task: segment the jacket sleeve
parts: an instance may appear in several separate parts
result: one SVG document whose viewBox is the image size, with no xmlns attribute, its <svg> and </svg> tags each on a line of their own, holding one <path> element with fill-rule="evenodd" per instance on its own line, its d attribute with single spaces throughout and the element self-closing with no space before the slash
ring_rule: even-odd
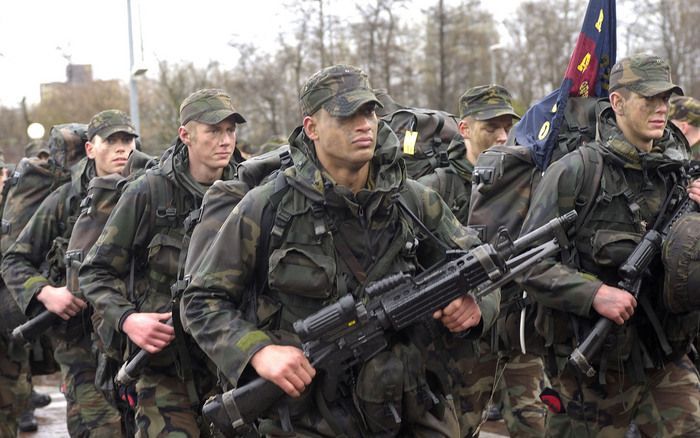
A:
<svg viewBox="0 0 700 438">
<path fill-rule="evenodd" d="M 118 330 L 122 318 L 128 313 L 136 311 L 135 305 L 129 300 L 126 281 L 129 275 L 132 258 L 147 247 L 150 232 L 149 219 L 151 214 L 149 182 L 145 175 L 129 184 L 112 211 L 98 239 L 88 253 L 79 271 L 79 281 L 81 292 L 108 324 Z"/>
<path fill-rule="evenodd" d="M 602 283 L 593 275 L 581 272 L 562 263 L 559 256 L 546 259 L 531 268 L 522 278 L 521 285 L 534 299 L 545 306 L 583 316 L 590 316 L 593 297 Z M 554 218 L 575 209 L 577 193 L 576 188 L 581 186 L 583 177 L 583 166 L 579 154 L 570 154 L 548 167 L 531 200 L 531 207 L 523 225 L 522 234 L 533 230 Z M 570 230 L 568 235 L 572 238 L 574 231 Z"/>
<path fill-rule="evenodd" d="M 421 195 L 420 203 L 423 207 L 423 221 L 430 231 L 434 233 L 438 239 L 451 248 L 471 249 L 481 244 L 476 232 L 469 227 L 463 226 L 436 192 L 417 183 L 409 180 L 406 184 L 416 184 L 415 191 Z M 479 336 L 490 328 L 498 317 L 500 302 L 500 290 L 497 290 L 481 299 L 479 305 L 482 315 L 482 321 L 479 326 L 481 330 L 470 330 L 470 336 Z M 444 248 L 426 238 L 419 253 L 420 262 L 425 266 L 431 266 L 444 258 Z"/>
<path fill-rule="evenodd" d="M 248 193 L 232 211 L 209 246 L 204 248 L 202 254 L 188 253 L 185 274 L 191 276 L 191 280 L 181 299 L 181 318 L 183 326 L 193 337 L 197 343 L 234 386 L 254 354 L 264 347 L 273 344 L 271 336 L 243 318 L 242 307 L 253 281 L 257 249 L 261 234 L 260 226 L 264 201 L 259 200 L 268 198 L 260 191 L 268 186 L 261 186 Z"/>
<path fill-rule="evenodd" d="M 60 187 L 50 194 L 39 206 L 16 240 L 10 247 L 3 257 L 1 267 L 3 279 L 19 305 L 21 310 L 28 315 L 32 312 L 31 307 L 36 304 L 35 297 L 44 286 L 51 284 L 44 272 L 42 272 L 47 254 L 51 248 L 55 239 L 59 236 L 59 224 L 63 220 L 64 208 L 63 201 L 67 195 L 70 188 L 70 182 Z"/>
</svg>

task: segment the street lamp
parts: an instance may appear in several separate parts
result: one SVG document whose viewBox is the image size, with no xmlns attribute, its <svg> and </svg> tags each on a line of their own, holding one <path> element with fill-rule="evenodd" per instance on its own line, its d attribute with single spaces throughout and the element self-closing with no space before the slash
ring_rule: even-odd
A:
<svg viewBox="0 0 700 438">
<path fill-rule="evenodd" d="M 498 43 L 492 45 L 488 47 L 489 53 L 490 63 L 491 83 L 494 84 L 496 83 L 496 71 L 495 52 L 504 49 L 506 46 L 502 43 Z"/>
<path fill-rule="evenodd" d="M 130 62 L 130 114 L 136 132 L 140 134 L 140 122 L 138 98 L 138 93 L 137 89 L 136 78 L 145 74 L 147 70 L 142 64 L 136 66 L 134 60 L 134 46 L 133 41 L 132 18 L 131 0 L 127 0 L 129 44 Z"/>
</svg>

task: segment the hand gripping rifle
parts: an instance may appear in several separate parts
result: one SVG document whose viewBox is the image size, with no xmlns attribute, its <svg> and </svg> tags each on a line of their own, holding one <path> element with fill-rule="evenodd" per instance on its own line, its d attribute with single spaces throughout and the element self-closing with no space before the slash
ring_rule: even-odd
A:
<svg viewBox="0 0 700 438">
<path fill-rule="evenodd" d="M 144 367 L 147 365 L 151 357 L 151 353 L 141 348 L 131 359 L 123 363 L 118 372 L 115 378 L 115 382 L 119 385 L 128 385 L 136 381 Z M 170 325 L 174 325 L 171 317 L 164 323 Z"/>
<path fill-rule="evenodd" d="M 654 259 L 661 251 L 663 242 L 669 232 L 671 227 L 681 216 L 696 209 L 696 203 L 690 199 L 682 186 L 675 186 L 668 200 L 677 203 L 672 206 L 673 212 L 663 226 L 659 226 L 660 221 L 665 216 L 661 214 L 654 227 L 645 234 L 639 243 L 618 270 L 618 274 L 621 279 L 616 286 L 628 292 L 638 299 L 644 274 Z M 591 364 L 591 360 L 602 347 L 614 324 L 612 320 L 601 317 L 587 336 L 569 356 L 568 363 L 587 377 L 592 377 L 596 374 L 596 370 Z M 670 346 L 662 345 L 662 347 L 670 353 Z M 691 175 L 694 168 L 697 173 L 697 165 L 691 169 Z M 662 214 L 666 210 L 665 206 L 661 210 Z"/>
<path fill-rule="evenodd" d="M 46 332 L 53 326 L 62 321 L 61 317 L 49 311 L 42 306 L 42 310 L 33 318 L 14 328 L 11 334 L 12 339 L 19 342 L 30 343 L 37 338 Z M 70 291 L 75 294 L 79 291 L 77 271 L 82 261 L 82 250 L 72 250 L 66 252 L 65 258 L 66 264 L 66 274 L 67 286 Z M 78 316 L 72 317 L 77 318 Z"/>
<path fill-rule="evenodd" d="M 372 283 L 366 288 L 367 302 L 358 301 L 351 295 L 345 295 L 336 302 L 301 320 L 296 321 L 293 326 L 302 343 L 302 348 L 312 365 L 324 373 L 323 396 L 333 401 L 338 378 L 344 371 L 357 364 L 363 363 L 388 347 L 387 332 L 400 330 L 430 316 L 470 290 L 478 300 L 482 298 L 535 264 L 561 250 L 568 242 L 565 231 L 575 222 L 576 212 L 572 211 L 513 241 L 509 239 L 496 246 L 485 244 L 468 251 L 449 251 L 446 262 L 414 277 L 403 273 L 394 274 Z M 204 405 L 202 413 L 209 422 L 228 437 L 248 431 L 251 424 L 285 394 L 277 385 L 258 376 L 249 383 L 209 399 Z M 532 248 L 536 244 L 545 239 L 550 240 Z"/>
</svg>

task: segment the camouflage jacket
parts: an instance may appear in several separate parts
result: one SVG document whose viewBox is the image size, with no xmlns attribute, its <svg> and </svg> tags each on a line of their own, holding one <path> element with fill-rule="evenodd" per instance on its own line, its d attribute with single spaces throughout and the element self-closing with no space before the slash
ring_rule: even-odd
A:
<svg viewBox="0 0 700 438">
<path fill-rule="evenodd" d="M 474 168 L 473 164 L 466 159 L 466 150 L 464 139 L 460 137 L 455 137 L 450 144 L 448 148 L 448 154 L 449 166 L 435 169 L 434 173 L 423 176 L 418 181 L 438 192 L 457 218 L 463 225 L 467 225 L 472 185 L 472 175 Z"/>
<path fill-rule="evenodd" d="M 200 206 L 204 194 L 208 187 L 196 182 L 189 172 L 189 160 L 187 147 L 179 140 L 162 155 L 158 166 L 147 171 L 127 186 L 110 215 L 100 236 L 88 253 L 79 271 L 80 288 L 86 298 L 109 326 L 119 331 L 125 317 L 134 312 L 168 311 L 172 300 L 171 287 L 177 278 L 177 274 L 185 232 L 184 222 L 187 217 Z M 231 179 L 235 174 L 235 163 L 233 159 L 224 170 L 223 179 Z M 129 290 L 129 283 L 133 283 L 135 290 Z M 129 277 L 133 265 L 134 278 Z"/>
<path fill-rule="evenodd" d="M 382 122 L 367 187 L 356 194 L 337 184 L 319 166 L 312 146 L 298 127 L 289 139 L 294 165 L 284 172 L 288 187 L 278 206 L 272 235 L 277 234 L 277 218 L 287 218 L 280 242 L 271 244 L 269 250 L 268 288 L 256 301 L 255 324 L 243 316 L 255 281 L 263 211 L 275 189 L 276 180 L 255 188 L 246 195 L 231 213 L 213 242 L 201 255 L 189 254 L 186 272 L 192 279 L 181 300 L 181 314 L 184 326 L 227 378 L 235 385 L 253 355 L 267 345 L 285 342 L 299 343 L 292 334 L 292 323 L 337 300 L 339 296 L 349 293 L 360 293 L 362 287 L 336 250 L 334 240 L 339 232 L 371 281 L 399 271 L 415 272 L 421 266 L 429 266 L 442 259 L 443 250 L 429 240 L 414 244 L 413 226 L 390 200 L 392 193 L 403 192 L 406 198 L 415 197 L 413 203 L 417 215 L 443 242 L 452 247 L 470 248 L 479 242 L 471 230 L 461 226 L 435 192 L 406 178 L 403 161 L 399 159 L 398 139 Z M 484 327 L 489 327 L 496 318 L 499 296 L 496 292 L 481 303 Z M 189 259 L 200 259 L 195 273 L 191 268 Z M 335 223 L 335 232 L 329 232 L 328 221 Z M 321 212 L 314 205 L 324 205 Z"/>
<path fill-rule="evenodd" d="M 64 257 L 66 247 L 79 212 L 79 205 L 86 193 L 89 182 L 96 175 L 93 161 L 85 158 L 71 168 L 71 181 L 54 190 L 40 205 L 25 227 L 3 257 L 1 269 L 7 285 L 25 314 L 31 314 L 35 296 L 45 285 L 61 286 L 65 285 L 65 266 Z"/>
<path fill-rule="evenodd" d="M 568 355 L 571 351 L 575 335 L 567 313 L 577 315 L 581 331 L 599 317 L 592 308 L 593 296 L 603 283 L 614 286 L 620 281 L 616 270 L 624 262 L 647 229 L 651 227 L 670 188 L 669 175 L 678 169 L 678 160 L 687 159 L 687 145 L 667 129 L 664 137 L 655 143 L 650 153 L 641 153 L 623 137 L 610 110 L 599 125 L 600 137 L 606 141 L 583 146 L 597 148 L 604 160 L 603 174 L 597 198 L 586 220 L 573 237 L 576 261 L 567 265 L 552 257 L 535 266 L 525 275 L 522 284 L 538 304 L 538 331 L 545 336 L 545 341 L 556 346 L 558 356 Z M 531 207 L 522 229 L 523 234 L 570 210 L 583 211 L 583 207 L 575 202 L 583 184 L 593 184 L 583 180 L 582 154 L 572 152 L 551 165 L 545 173 L 533 196 Z M 649 341 L 648 349 L 653 352 L 654 332 L 648 326 L 647 318 L 640 305 L 635 313 L 634 322 L 618 329 L 616 353 L 623 362 L 628 358 L 633 344 Z M 653 264 L 652 275 L 644 278 L 641 295 L 647 293 L 658 313 L 664 313 L 654 300 L 660 296 L 663 276 L 661 261 Z M 678 330 L 685 331 L 679 318 L 666 318 L 661 314 L 665 332 L 671 337 L 680 340 Z M 697 334 L 697 314 L 694 325 Z"/>
</svg>

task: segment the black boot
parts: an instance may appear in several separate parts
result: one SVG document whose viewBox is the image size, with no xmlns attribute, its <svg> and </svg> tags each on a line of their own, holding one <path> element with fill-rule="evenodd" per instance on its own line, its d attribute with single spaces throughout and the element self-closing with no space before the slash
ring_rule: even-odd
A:
<svg viewBox="0 0 700 438">
<path fill-rule="evenodd" d="M 35 417 L 34 416 L 34 409 L 28 409 L 21 414 L 19 420 L 19 430 L 22 432 L 34 432 L 38 430 L 38 425 Z"/>
<path fill-rule="evenodd" d="M 30 400 L 30 403 L 33 408 L 41 408 L 46 406 L 51 403 L 51 397 L 47 394 L 39 393 L 32 389 Z"/>
</svg>

